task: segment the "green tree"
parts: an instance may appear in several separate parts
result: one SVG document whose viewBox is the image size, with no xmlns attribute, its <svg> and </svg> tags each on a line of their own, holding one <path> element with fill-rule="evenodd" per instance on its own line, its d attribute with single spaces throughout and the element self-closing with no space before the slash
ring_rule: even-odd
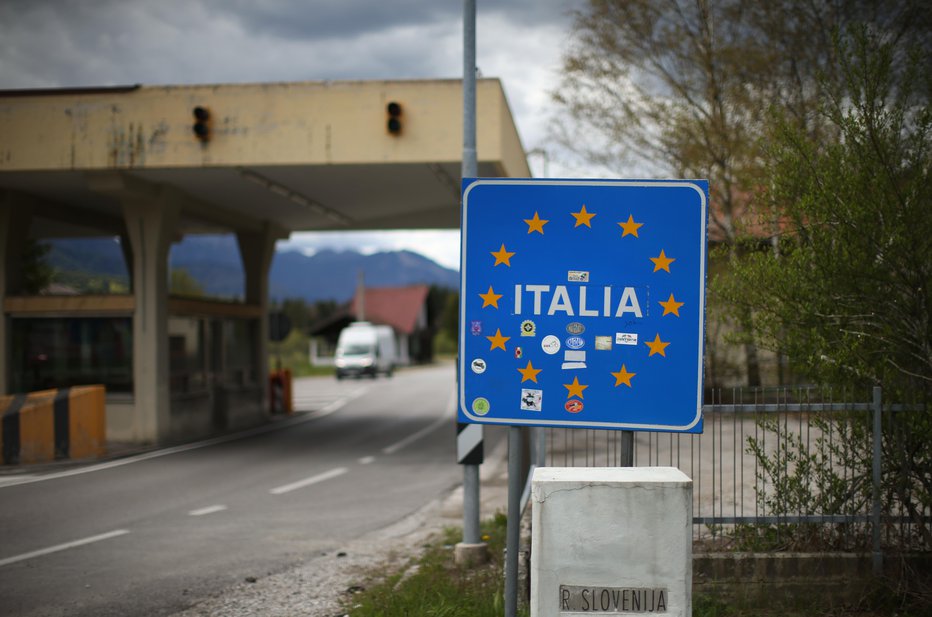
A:
<svg viewBox="0 0 932 617">
<path fill-rule="evenodd" d="M 22 288 L 20 292 L 26 295 L 33 295 L 38 294 L 47 288 L 53 281 L 55 272 L 48 262 L 48 255 L 51 249 L 51 245 L 42 243 L 33 238 L 29 238 L 25 243 L 22 260 Z"/>
<path fill-rule="evenodd" d="M 459 293 L 453 291 L 447 297 L 441 320 L 440 329 L 453 341 L 457 341 L 459 334 Z"/>
<path fill-rule="evenodd" d="M 788 120 L 814 138 L 833 139 L 837 128 L 816 113 L 821 95 L 816 78 L 840 84 L 831 34 L 849 23 L 865 22 L 895 38 L 928 40 L 929 13 L 918 0 L 890 3 L 879 0 L 843 0 L 802 3 L 782 0 L 591 0 L 575 14 L 573 41 L 564 59 L 562 81 L 554 96 L 563 113 L 555 137 L 585 160 L 621 176 L 631 176 L 631 167 L 658 176 L 709 178 L 711 190 L 710 237 L 733 250 L 743 229 L 752 222 L 758 235 L 775 231 L 776 207 L 758 189 L 765 182 L 766 168 L 760 145 L 767 137 L 766 110 L 774 104 L 785 111 Z M 754 346 L 744 346 L 749 386 L 761 383 Z M 736 324 L 746 327 L 751 315 L 733 313 Z M 719 310 L 716 296 L 709 294 L 711 319 Z M 740 255 L 728 250 L 721 257 L 731 265 Z"/>
<path fill-rule="evenodd" d="M 311 321 L 311 310 L 306 301 L 302 298 L 287 298 L 282 300 L 280 307 L 277 308 L 289 318 L 292 329 L 306 333 Z"/>
<path fill-rule="evenodd" d="M 894 64 L 896 45 L 862 32 L 841 46 L 840 66 L 848 85 L 844 91 L 826 91 L 823 117 L 838 129 L 841 139 L 829 142 L 811 140 L 782 116 L 774 133 L 768 192 L 784 214 L 779 252 L 754 250 L 754 239 L 747 244 L 750 254 L 736 266 L 735 275 L 712 286 L 737 311 L 749 310 L 754 314 L 752 337 L 763 347 L 783 346 L 800 369 L 823 383 L 878 383 L 900 394 L 932 391 L 932 191 L 929 177 L 932 152 L 930 141 L 932 70 L 917 56 L 901 72 Z"/>
<path fill-rule="evenodd" d="M 926 404 L 926 412 L 902 412 L 887 417 L 884 435 L 884 495 L 888 504 L 897 503 L 910 515 L 926 547 L 932 547 L 932 530 L 920 513 L 932 504 L 932 418 L 927 406 L 932 402 L 932 178 L 932 66 L 919 47 L 903 46 L 902 40 L 862 28 L 837 40 L 837 67 L 843 86 L 824 81 L 822 120 L 837 129 L 839 140 L 815 140 L 784 114 L 778 114 L 769 155 L 768 195 L 783 213 L 778 251 L 762 250 L 755 239 L 744 245 L 748 252 L 730 276 L 717 279 L 712 286 L 736 313 L 753 316 L 747 335 L 762 347 L 783 348 L 798 370 L 821 383 L 858 388 L 881 384 L 887 400 Z M 870 455 L 861 457 L 860 478 L 869 478 Z M 857 442 L 846 443 L 854 452 Z M 830 475 L 830 467 L 818 471 Z"/>
<path fill-rule="evenodd" d="M 175 295 L 200 298 L 205 296 L 205 292 L 203 286 L 184 268 L 175 268 L 171 270 L 170 278 L 170 293 Z"/>
<path fill-rule="evenodd" d="M 310 306 L 311 320 L 311 324 L 318 324 L 327 320 L 334 316 L 340 309 L 341 305 L 334 300 L 318 300 Z"/>
<path fill-rule="evenodd" d="M 451 290 L 446 294 L 442 311 L 437 317 L 437 331 L 433 341 L 436 354 L 455 354 L 458 346 L 459 308 L 459 293 Z"/>
</svg>

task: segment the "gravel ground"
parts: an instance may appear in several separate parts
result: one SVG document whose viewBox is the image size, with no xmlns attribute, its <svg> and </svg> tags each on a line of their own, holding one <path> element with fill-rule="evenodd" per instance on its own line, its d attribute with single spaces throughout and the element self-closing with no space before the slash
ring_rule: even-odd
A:
<svg viewBox="0 0 932 617">
<path fill-rule="evenodd" d="M 308 561 L 284 572 L 244 581 L 171 617 L 223 616 L 228 617 L 342 617 L 346 612 L 343 608 L 351 598 L 354 587 L 365 585 L 372 572 L 400 567 L 413 557 L 418 555 L 426 544 L 446 527 L 462 525 L 462 487 L 444 497 L 429 503 L 418 511 L 393 525 L 352 541 L 337 551 L 309 557 Z M 481 468 L 481 516 L 485 518 L 507 508 L 506 445 L 503 440 Z"/>
</svg>

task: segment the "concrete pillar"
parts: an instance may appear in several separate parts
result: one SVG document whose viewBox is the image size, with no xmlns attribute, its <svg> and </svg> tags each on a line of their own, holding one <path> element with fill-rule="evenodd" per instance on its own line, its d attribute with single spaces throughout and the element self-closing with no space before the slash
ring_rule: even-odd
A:
<svg viewBox="0 0 932 617">
<path fill-rule="evenodd" d="M 15 295 L 22 293 L 23 279 L 23 256 L 30 237 L 30 231 L 32 216 L 24 205 L 17 206 L 14 194 L 8 192 L 0 196 L 0 252 L 3 257 L 3 266 L 0 270 L 0 282 L 3 286 L 4 294 Z"/>
<path fill-rule="evenodd" d="M 259 380 L 263 388 L 263 410 L 269 410 L 268 358 L 269 324 L 268 316 L 269 304 L 269 273 L 275 250 L 276 240 L 285 235 L 267 221 L 259 231 L 237 231 L 237 238 L 245 276 L 245 303 L 261 306 L 262 314 L 256 332 L 255 348 L 258 354 L 257 365 Z"/>
<path fill-rule="evenodd" d="M 9 192 L 0 192 L 0 395 L 9 393 L 9 373 L 11 362 L 10 320 L 3 309 L 4 298 L 8 295 L 13 295 L 21 292 L 22 280 L 22 258 L 29 235 L 31 216 L 23 206 L 15 207 L 13 194 Z"/>
<path fill-rule="evenodd" d="M 167 195 L 153 197 L 125 197 L 121 200 L 127 233 L 131 246 L 132 262 L 129 266 L 135 303 L 133 322 L 134 426 L 135 440 L 145 442 L 160 442 L 169 436 L 171 422 L 168 335 L 168 253 L 175 235 L 180 207 Z"/>
<path fill-rule="evenodd" d="M 692 556 L 691 480 L 676 468 L 545 468 L 536 468 L 532 482 L 531 617 L 547 617 L 594 612 L 634 613 L 639 612 L 657 612 L 684 617 L 691 616 Z"/>
</svg>

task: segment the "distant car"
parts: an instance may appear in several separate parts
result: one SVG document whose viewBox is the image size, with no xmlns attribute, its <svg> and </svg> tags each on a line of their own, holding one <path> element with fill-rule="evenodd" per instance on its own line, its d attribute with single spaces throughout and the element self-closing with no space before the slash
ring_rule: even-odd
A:
<svg viewBox="0 0 932 617">
<path fill-rule="evenodd" d="M 366 375 L 375 378 L 379 372 L 391 377 L 397 361 L 397 352 L 393 330 L 389 327 L 377 325 L 367 322 L 354 322 L 342 330 L 339 336 L 335 355 L 336 378 L 340 380 L 348 376 L 360 377 Z"/>
</svg>

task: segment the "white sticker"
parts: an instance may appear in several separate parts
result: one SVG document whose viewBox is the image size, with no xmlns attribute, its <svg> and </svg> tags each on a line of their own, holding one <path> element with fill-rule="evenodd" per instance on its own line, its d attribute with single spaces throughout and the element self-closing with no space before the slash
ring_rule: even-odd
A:
<svg viewBox="0 0 932 617">
<path fill-rule="evenodd" d="M 638 337 L 637 333 L 616 333 L 615 338 L 615 343 L 621 345 L 637 345 L 637 341 Z"/>
<path fill-rule="evenodd" d="M 564 361 L 560 367 L 564 370 L 570 370 L 585 369 L 587 368 L 586 361 L 586 351 L 578 350 L 580 351 L 569 350 L 564 351 Z"/>
<path fill-rule="evenodd" d="M 542 390 L 530 389 L 522 389 L 521 394 L 521 403 L 520 410 L 541 412 L 542 406 Z"/>
<path fill-rule="evenodd" d="M 589 271 L 568 271 L 568 282 L 589 282 Z"/>
<path fill-rule="evenodd" d="M 612 336 L 600 336 L 596 335 L 595 338 L 595 350 L 612 350 Z"/>
<path fill-rule="evenodd" d="M 559 352 L 561 345 L 559 338 L 553 335 L 547 335 L 542 340 L 541 346 L 544 352 L 549 355 L 553 355 Z"/>
<path fill-rule="evenodd" d="M 471 370 L 477 374 L 481 374 L 485 372 L 487 368 L 486 360 L 479 358 L 475 358 L 471 363 Z"/>
</svg>

